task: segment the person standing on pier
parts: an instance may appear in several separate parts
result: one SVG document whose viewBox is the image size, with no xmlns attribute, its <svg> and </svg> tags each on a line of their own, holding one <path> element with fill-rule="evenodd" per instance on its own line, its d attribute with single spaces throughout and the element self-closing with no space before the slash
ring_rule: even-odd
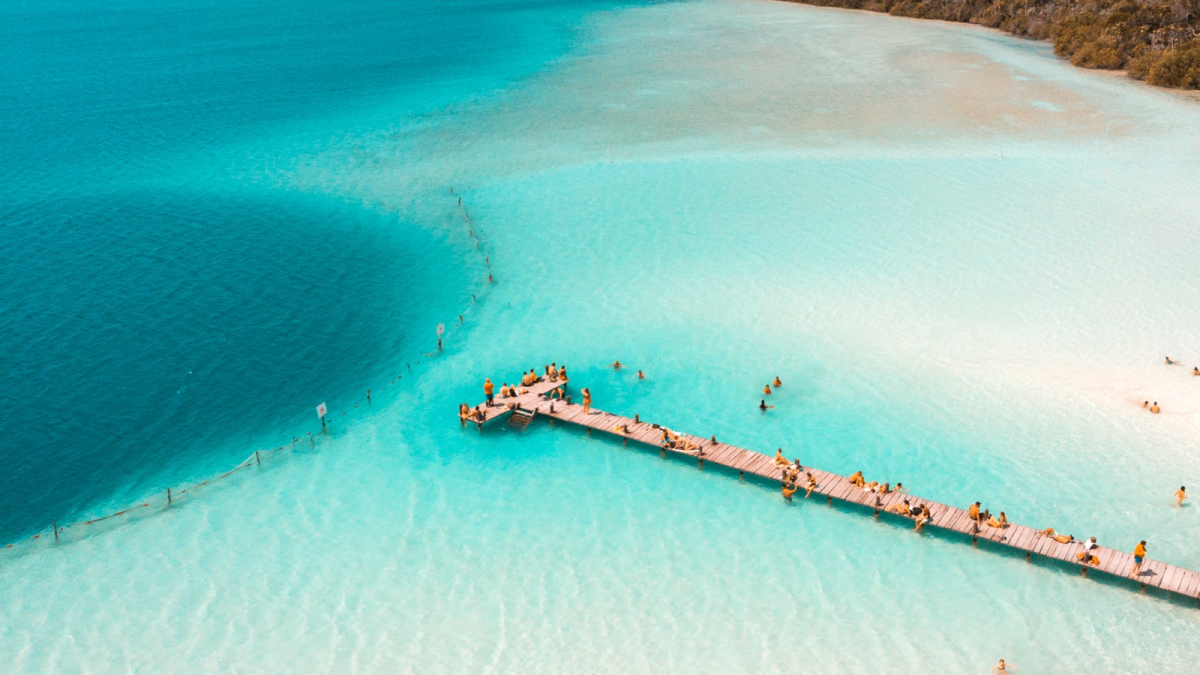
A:
<svg viewBox="0 0 1200 675">
<path fill-rule="evenodd" d="M 490 380 L 490 378 L 486 378 L 483 387 L 486 397 L 486 403 L 489 408 L 493 405 L 494 397 L 494 384 Z"/>
<path fill-rule="evenodd" d="M 581 392 L 583 399 L 583 412 L 586 414 L 590 414 L 590 409 L 592 400 L 589 388 L 583 388 Z"/>
<path fill-rule="evenodd" d="M 1146 541 L 1142 539 L 1134 550 L 1134 566 L 1131 576 L 1136 577 L 1141 575 L 1141 570 L 1146 554 L 1147 554 Z"/>
</svg>

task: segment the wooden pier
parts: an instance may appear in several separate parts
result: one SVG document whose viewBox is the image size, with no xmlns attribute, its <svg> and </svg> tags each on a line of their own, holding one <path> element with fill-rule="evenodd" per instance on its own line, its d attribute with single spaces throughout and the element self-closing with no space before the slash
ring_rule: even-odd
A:
<svg viewBox="0 0 1200 675">
<path fill-rule="evenodd" d="M 825 497 L 829 504 L 836 500 L 873 510 L 877 518 L 882 514 L 912 520 L 886 511 L 892 505 L 907 498 L 912 508 L 923 505 L 933 514 L 925 527 L 958 533 L 976 540 L 982 539 L 1023 552 L 1027 559 L 1037 556 L 1076 565 L 1087 570 L 1123 578 L 1187 598 L 1200 598 L 1200 573 L 1146 558 L 1138 576 L 1133 576 L 1134 561 L 1131 553 L 1100 546 L 1092 549 L 1090 553 L 1100 560 L 1100 565 L 1082 564 L 1077 555 L 1083 551 L 1084 540 L 1060 543 L 1030 527 L 1013 523 L 1002 529 L 974 522 L 966 510 L 899 492 L 880 494 L 854 485 L 844 476 L 805 466 L 800 474 L 811 473 L 818 483 L 814 493 Z M 662 447 L 662 426 L 593 409 L 585 414 L 582 405 L 569 403 L 570 398 L 554 400 L 548 396 L 567 385 L 565 381 L 552 382 L 543 380 L 529 387 L 526 393 L 511 398 L 496 397 L 494 406 L 479 405 L 484 419 L 463 419 L 463 423 L 474 422 L 482 429 L 482 424 L 518 410 L 525 414 L 540 415 L 660 449 L 664 456 L 667 452 L 696 458 L 700 469 L 707 463 L 738 471 L 743 478 L 748 474 L 777 483 L 781 482 L 782 468 L 775 463 L 774 456 L 674 431 L 692 450 Z M 802 479 L 798 484 L 797 500 L 803 498 L 804 486 Z"/>
</svg>

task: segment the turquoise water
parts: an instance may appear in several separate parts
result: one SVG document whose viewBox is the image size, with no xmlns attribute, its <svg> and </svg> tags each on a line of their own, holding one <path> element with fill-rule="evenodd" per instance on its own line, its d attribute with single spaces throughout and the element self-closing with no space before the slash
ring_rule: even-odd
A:
<svg viewBox="0 0 1200 675">
<path fill-rule="evenodd" d="M 240 179 L 385 215 L 348 239 L 412 236 L 409 286 L 373 285 L 362 294 L 395 293 L 451 324 L 460 302 L 470 307 L 469 328 L 398 387 L 348 416 L 321 447 L 288 454 L 155 515 L 59 546 L 27 547 L 0 566 L 0 648 L 21 672 L 712 672 L 984 672 L 1003 656 L 1024 672 L 1189 672 L 1200 642 L 1194 605 L 1008 555 L 809 501 L 785 506 L 774 489 L 538 421 L 526 431 L 461 429 L 452 416 L 456 402 L 479 399 L 481 378 L 509 379 L 522 368 L 563 361 L 601 407 L 767 451 L 778 447 L 829 470 L 902 481 L 921 495 L 959 505 L 978 499 L 1027 525 L 1055 527 L 1126 550 L 1144 537 L 1154 557 L 1197 569 L 1196 508 L 1174 509 L 1170 493 L 1200 471 L 1194 445 L 1198 383 L 1162 355 L 1195 365 L 1200 277 L 1196 272 L 1200 112 L 1196 100 L 1069 68 L 1042 46 L 978 30 L 782 4 L 705 0 L 579 14 L 562 50 L 495 87 L 312 146 L 238 166 Z M 466 299 L 481 271 L 455 211 L 458 193 L 485 237 L 496 282 L 476 305 Z M 384 334 L 423 329 L 403 313 L 375 312 L 372 324 Z M 762 385 L 777 374 L 785 381 L 766 416 L 755 409 Z M 225 442 L 234 463 L 258 446 L 230 432 Z M 646 381 L 604 367 L 615 358 L 647 372 Z M 1136 402 L 1157 399 L 1165 413 L 1152 418 Z"/>
</svg>

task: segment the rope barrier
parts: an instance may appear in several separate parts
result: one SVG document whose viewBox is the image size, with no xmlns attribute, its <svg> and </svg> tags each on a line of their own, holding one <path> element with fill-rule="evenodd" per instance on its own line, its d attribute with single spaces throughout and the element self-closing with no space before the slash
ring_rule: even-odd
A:
<svg viewBox="0 0 1200 675">
<path fill-rule="evenodd" d="M 207 479 L 182 488 L 168 487 L 163 494 L 147 499 L 141 503 L 109 514 L 83 521 L 60 526 L 56 521 L 51 528 L 55 544 L 72 541 L 68 535 L 76 532 L 85 537 L 92 527 L 122 516 L 129 516 L 140 510 L 161 504 L 163 509 L 172 508 L 189 494 L 228 478 L 252 464 L 261 467 L 265 458 L 285 449 L 284 444 L 274 448 L 256 451 L 236 466 L 214 478 Z M 468 233 L 483 258 L 484 267 L 488 270 L 488 284 L 481 284 L 477 294 L 472 292 L 471 305 L 479 304 L 480 297 L 485 295 L 490 284 L 494 282 L 490 261 L 490 244 L 483 228 L 476 234 L 477 223 L 473 223 L 460 197 L 457 204 L 467 225 Z M 6 544 L 1 550 L 25 550 L 17 544 L 41 541 L 44 532 L 37 532 L 26 539 Z M 439 334 L 439 352 L 442 347 L 442 338 L 451 336 L 459 327 L 466 328 L 465 314 L 471 310 L 469 305 L 458 317 L 458 322 L 443 336 Z M 316 437 L 311 430 L 304 433 L 310 442 L 310 449 L 317 449 Z M 294 451 L 299 438 L 292 436 L 290 449 Z M 395 384 L 402 379 L 404 375 L 398 375 L 388 383 Z M 413 373 L 413 361 L 405 364 L 408 372 Z M 326 434 L 322 443 L 333 442 L 333 437 Z M 366 400 L 371 403 L 370 389 L 366 390 Z M 427 357 L 435 356 L 434 352 L 423 354 Z M 349 411 L 343 410 L 340 415 L 347 415 Z M 332 421 L 325 421 L 330 426 L 334 425 Z M 422 361 L 418 360 L 414 363 L 419 366 Z M 353 409 L 359 409 L 359 405 L 355 404 Z"/>
</svg>

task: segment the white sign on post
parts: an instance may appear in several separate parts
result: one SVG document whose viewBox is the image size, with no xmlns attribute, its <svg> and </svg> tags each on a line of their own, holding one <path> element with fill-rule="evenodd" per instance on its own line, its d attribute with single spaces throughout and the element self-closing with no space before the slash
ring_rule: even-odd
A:
<svg viewBox="0 0 1200 675">
<path fill-rule="evenodd" d="M 316 408 L 319 417 L 323 419 L 327 412 L 326 404 L 321 402 Z"/>
</svg>

